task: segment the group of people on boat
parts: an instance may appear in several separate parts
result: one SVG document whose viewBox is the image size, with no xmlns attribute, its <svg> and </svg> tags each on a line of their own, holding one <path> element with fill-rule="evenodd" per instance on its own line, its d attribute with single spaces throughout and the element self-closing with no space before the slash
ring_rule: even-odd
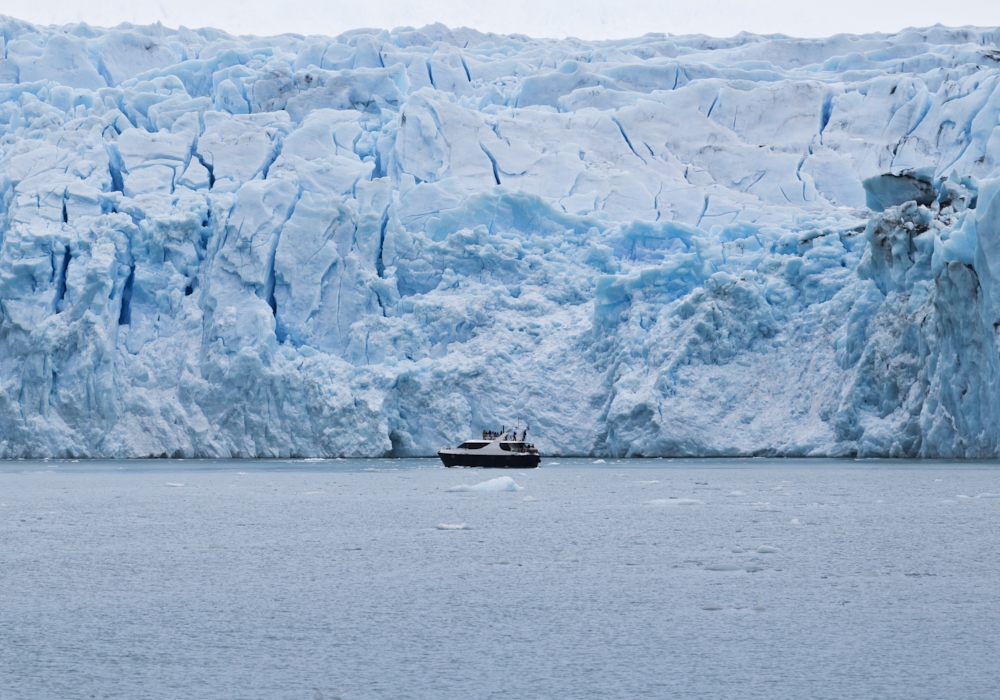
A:
<svg viewBox="0 0 1000 700">
<path fill-rule="evenodd" d="M 528 430 L 526 426 L 520 433 L 520 438 L 518 432 L 514 430 L 507 432 L 504 425 L 500 432 L 489 430 L 483 430 L 482 435 L 484 440 L 493 440 L 504 435 L 507 440 L 524 442 Z"/>
</svg>

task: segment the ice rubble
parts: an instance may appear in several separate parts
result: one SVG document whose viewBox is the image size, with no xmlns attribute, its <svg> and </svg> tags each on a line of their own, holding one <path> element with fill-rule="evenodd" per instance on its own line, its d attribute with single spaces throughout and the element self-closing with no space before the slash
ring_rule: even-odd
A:
<svg viewBox="0 0 1000 700">
<path fill-rule="evenodd" d="M 715 454 L 997 456 L 1000 446 L 997 328 L 1000 323 L 1000 73 L 999 30 L 943 28 L 810 40 L 744 34 L 730 39 L 652 34 L 631 41 L 551 41 L 431 27 L 320 36 L 236 37 L 211 29 L 42 27 L 0 17 L 0 238 L 0 456 L 419 456 L 517 416 L 527 420 L 543 453 L 604 456 Z"/>
</svg>

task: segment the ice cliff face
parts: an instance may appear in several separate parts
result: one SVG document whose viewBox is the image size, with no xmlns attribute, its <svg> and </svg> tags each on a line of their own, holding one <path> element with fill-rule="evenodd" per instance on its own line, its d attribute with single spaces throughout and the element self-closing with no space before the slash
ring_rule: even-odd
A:
<svg viewBox="0 0 1000 700">
<path fill-rule="evenodd" d="M 519 415 L 548 454 L 675 455 L 749 454 L 995 456 L 1000 452 L 1000 53 L 1000 31 L 942 28 L 814 40 L 743 35 L 730 39 L 655 35 L 617 42 L 548 41 L 431 27 L 319 37 L 237 38 L 211 29 L 43 27 L 0 17 L 0 456 L 248 456 L 422 455 Z"/>
</svg>

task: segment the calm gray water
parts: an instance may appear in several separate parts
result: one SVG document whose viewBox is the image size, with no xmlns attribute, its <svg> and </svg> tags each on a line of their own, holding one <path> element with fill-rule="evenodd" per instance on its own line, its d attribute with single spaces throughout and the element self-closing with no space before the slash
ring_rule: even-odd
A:
<svg viewBox="0 0 1000 700">
<path fill-rule="evenodd" d="M 0 464 L 0 698 L 7 700 L 74 698 L 243 698 L 315 700 L 319 698 L 993 698 L 1000 697 L 1000 497 L 1000 468 L 995 464 L 766 460 L 648 460 L 594 464 L 592 460 L 560 460 L 529 473 L 442 469 L 432 460 L 309 462 L 12 462 Z M 452 492 L 447 489 L 507 475 L 524 489 L 516 492 Z"/>
</svg>

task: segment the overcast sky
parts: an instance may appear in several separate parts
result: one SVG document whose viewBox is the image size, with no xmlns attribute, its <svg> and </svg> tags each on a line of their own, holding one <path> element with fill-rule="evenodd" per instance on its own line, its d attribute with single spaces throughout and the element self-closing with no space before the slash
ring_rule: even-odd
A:
<svg viewBox="0 0 1000 700">
<path fill-rule="evenodd" d="M 679 34 L 700 33 L 727 37 L 744 30 L 760 33 L 782 33 L 797 36 L 826 36 L 841 32 L 897 31 L 901 28 L 936 24 L 992 26 L 1000 24 L 1000 0 L 965 0 L 956 3 L 937 0 L 734 0 L 633 0 L 629 2 L 606 0 L 360 0 L 356 2 L 300 0 L 2 0 L 0 13 L 43 24 L 85 21 L 94 25 L 112 26 L 124 21 L 143 24 L 159 21 L 168 26 L 216 27 L 238 34 L 273 34 L 287 32 L 334 35 L 351 28 L 418 26 L 437 21 L 452 27 L 464 26 L 503 33 L 522 33 L 538 37 L 620 38 L 658 32 Z"/>
</svg>

